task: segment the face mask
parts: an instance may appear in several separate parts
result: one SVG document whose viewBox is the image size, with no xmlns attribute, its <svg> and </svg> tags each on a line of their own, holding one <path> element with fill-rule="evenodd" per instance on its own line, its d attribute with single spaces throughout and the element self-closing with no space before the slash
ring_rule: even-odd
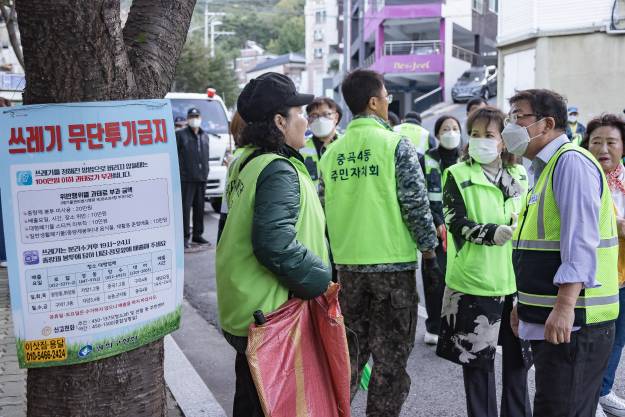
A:
<svg viewBox="0 0 625 417">
<path fill-rule="evenodd" d="M 325 138 L 330 135 L 335 127 L 334 120 L 324 117 L 320 117 L 315 120 L 310 124 L 310 128 L 314 136 L 318 138 Z"/>
<path fill-rule="evenodd" d="M 199 128 L 201 125 L 201 118 L 193 117 L 195 118 L 192 118 L 188 119 L 188 125 L 192 128 Z"/>
<path fill-rule="evenodd" d="M 454 149 L 458 147 L 460 143 L 460 132 L 456 131 L 449 131 L 442 134 L 440 138 L 440 143 L 442 147 L 449 150 Z"/>
<path fill-rule="evenodd" d="M 499 156 L 498 143 L 496 140 L 485 138 L 473 138 L 473 137 L 469 139 L 469 155 L 477 162 L 481 164 L 488 164 L 496 160 Z"/>
<path fill-rule="evenodd" d="M 569 123 L 573 124 L 577 122 L 577 116 L 569 116 L 568 119 Z"/>
<path fill-rule="evenodd" d="M 542 134 L 530 138 L 527 128 L 514 123 L 511 123 L 506 126 L 502 132 L 502 137 L 507 150 L 511 153 L 518 156 L 522 156 L 524 155 L 531 140 L 542 135 Z M 528 126 L 538 123 L 542 119 Z"/>
</svg>

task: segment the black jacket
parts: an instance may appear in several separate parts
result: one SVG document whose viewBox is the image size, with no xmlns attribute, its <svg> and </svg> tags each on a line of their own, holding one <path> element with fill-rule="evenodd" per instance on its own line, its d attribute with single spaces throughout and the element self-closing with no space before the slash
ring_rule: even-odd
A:
<svg viewBox="0 0 625 417">
<path fill-rule="evenodd" d="M 183 182 L 206 182 L 209 171 L 209 139 L 207 134 L 200 128 L 197 136 L 190 127 L 187 127 L 176 131 L 176 135 L 178 154 L 180 173 L 180 180 Z M 198 147 L 198 141 L 202 142 Z"/>
</svg>

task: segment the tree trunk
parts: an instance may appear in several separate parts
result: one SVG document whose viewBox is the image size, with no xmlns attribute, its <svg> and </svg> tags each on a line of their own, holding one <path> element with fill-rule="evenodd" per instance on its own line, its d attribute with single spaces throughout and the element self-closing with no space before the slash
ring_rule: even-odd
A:
<svg viewBox="0 0 625 417">
<path fill-rule="evenodd" d="M 26 87 L 23 96 L 24 104 L 113 100 L 164 97 L 172 83 L 176 64 L 184 43 L 196 0 L 134 0 L 125 27 L 121 25 L 119 0 L 94 0 L 84 1 L 60 0 L 15 0 L 24 56 Z M 32 369 L 28 370 L 27 387 L 28 416 L 91 417 L 151 416 L 160 417 L 165 415 L 165 389 L 163 367 L 164 351 L 162 339 L 156 342 L 111 358 L 79 365 Z"/>
</svg>

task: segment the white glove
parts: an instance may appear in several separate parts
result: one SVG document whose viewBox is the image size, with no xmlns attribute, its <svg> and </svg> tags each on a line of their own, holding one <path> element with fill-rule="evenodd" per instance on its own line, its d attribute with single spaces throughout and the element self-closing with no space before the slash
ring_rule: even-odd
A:
<svg viewBox="0 0 625 417">
<path fill-rule="evenodd" d="M 513 231 L 515 230 L 518 224 L 518 214 L 514 212 L 512 212 L 511 215 L 511 227 Z"/>
<path fill-rule="evenodd" d="M 493 240 L 497 246 L 502 246 L 506 243 L 512 238 L 513 234 L 513 230 L 510 226 L 504 225 L 499 225 L 495 231 Z"/>
</svg>

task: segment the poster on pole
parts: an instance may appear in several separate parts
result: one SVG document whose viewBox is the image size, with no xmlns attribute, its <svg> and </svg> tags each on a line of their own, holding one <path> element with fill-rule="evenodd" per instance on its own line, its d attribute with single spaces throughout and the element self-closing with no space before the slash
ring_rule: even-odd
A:
<svg viewBox="0 0 625 417">
<path fill-rule="evenodd" d="M 15 328 L 19 365 L 27 368 L 77 364 L 113 356 L 156 340 L 177 329 L 180 322 L 184 271 L 181 199 L 177 150 L 170 103 L 166 100 L 138 100 L 134 101 L 57 104 L 0 108 L 0 188 L 7 254 L 12 313 Z"/>
</svg>

